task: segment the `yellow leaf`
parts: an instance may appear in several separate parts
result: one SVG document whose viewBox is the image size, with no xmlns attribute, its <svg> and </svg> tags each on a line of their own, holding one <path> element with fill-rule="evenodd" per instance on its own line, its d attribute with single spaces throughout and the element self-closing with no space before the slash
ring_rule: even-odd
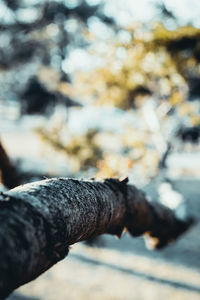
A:
<svg viewBox="0 0 200 300">
<path fill-rule="evenodd" d="M 191 108 L 192 110 L 190 103 L 182 103 L 179 108 L 178 111 L 179 115 L 183 115 L 181 116 L 186 115 L 187 115 L 191 113 Z"/>
<path fill-rule="evenodd" d="M 172 106 L 176 106 L 181 103 L 184 99 L 183 100 L 183 96 L 180 92 L 176 91 L 178 92 L 174 92 L 169 100 Z"/>
<path fill-rule="evenodd" d="M 193 126 L 197 126 L 200 122 L 200 116 L 196 115 L 192 115 L 190 118 L 190 121 Z"/>
</svg>

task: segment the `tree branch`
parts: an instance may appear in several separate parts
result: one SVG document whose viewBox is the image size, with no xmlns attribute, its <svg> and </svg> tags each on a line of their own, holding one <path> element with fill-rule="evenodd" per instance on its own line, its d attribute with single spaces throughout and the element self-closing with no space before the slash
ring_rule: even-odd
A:
<svg viewBox="0 0 200 300">
<path fill-rule="evenodd" d="M 11 162 L 6 151 L 3 146 L 1 142 L 0 143 L 0 164 L 1 178 L 3 183 L 6 187 L 11 188 L 18 186 L 20 182 L 15 168 Z"/>
<path fill-rule="evenodd" d="M 140 191 L 133 186 L 127 184 L 127 179 L 120 181 L 116 179 L 107 179 L 103 182 L 93 181 L 84 181 L 62 178 L 55 178 L 41 181 L 21 186 L 0 195 L 0 294 L 3 299 L 17 287 L 34 279 L 66 256 L 69 250 L 69 246 L 77 242 L 106 233 L 114 234 L 120 236 L 125 228 L 134 236 L 145 234 L 153 238 L 156 248 L 160 248 L 164 246 L 173 239 L 175 239 L 189 227 L 191 221 L 182 221 L 177 219 L 173 212 L 157 203 L 151 203 L 146 200 L 144 193 Z"/>
</svg>

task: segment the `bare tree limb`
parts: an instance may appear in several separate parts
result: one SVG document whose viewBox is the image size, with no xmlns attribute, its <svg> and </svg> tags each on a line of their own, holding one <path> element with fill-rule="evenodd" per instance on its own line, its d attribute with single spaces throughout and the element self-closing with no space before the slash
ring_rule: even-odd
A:
<svg viewBox="0 0 200 300">
<path fill-rule="evenodd" d="M 127 179 L 120 181 L 116 179 L 107 179 L 103 182 L 93 181 L 85 181 L 63 178 L 57 178 L 37 182 L 20 186 L 5 193 L 0 193 L 0 291 L 1 299 L 3 299 L 17 287 L 34 279 L 66 256 L 69 250 L 69 246 L 77 242 L 106 233 L 114 234 L 120 236 L 123 230 L 127 229 L 133 237 L 143 234 L 147 234 L 152 237 L 155 242 L 155 247 L 160 248 L 164 246 L 173 239 L 175 239 L 189 227 L 191 221 L 182 221 L 177 219 L 173 212 L 165 207 L 155 203 L 151 203 L 146 200 L 144 193 L 140 191 L 133 186 L 127 184 Z"/>
</svg>

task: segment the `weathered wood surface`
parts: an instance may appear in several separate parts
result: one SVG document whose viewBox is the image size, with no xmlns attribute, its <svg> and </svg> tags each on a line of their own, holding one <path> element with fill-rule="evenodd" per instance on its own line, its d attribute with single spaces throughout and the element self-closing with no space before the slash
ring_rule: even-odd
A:
<svg viewBox="0 0 200 300">
<path fill-rule="evenodd" d="M 121 181 L 114 179 L 108 179 L 103 182 L 78 180 L 63 178 L 57 178 L 42 181 L 21 186 L 0 195 L 0 291 L 1 299 L 3 299 L 16 288 L 23 284 L 32 280 L 48 269 L 67 255 L 69 250 L 69 246 L 77 242 L 106 233 L 114 234 L 120 236 L 125 228 L 134 236 L 145 234 L 151 237 L 154 242 L 155 247 L 160 248 L 175 239 L 189 227 L 191 221 L 182 221 L 177 219 L 173 212 L 157 203 L 151 203 L 147 201 L 144 194 L 132 185 L 127 184 L 127 180 Z"/>
</svg>

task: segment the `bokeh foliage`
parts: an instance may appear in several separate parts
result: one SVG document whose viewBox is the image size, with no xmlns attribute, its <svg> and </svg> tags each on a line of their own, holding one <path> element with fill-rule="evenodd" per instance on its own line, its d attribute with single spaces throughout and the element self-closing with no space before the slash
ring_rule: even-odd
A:
<svg viewBox="0 0 200 300">
<path fill-rule="evenodd" d="M 132 175 L 138 177 L 151 178 L 157 176 L 161 168 L 166 166 L 165 159 L 169 152 L 179 147 L 177 137 L 185 141 L 190 140 L 197 142 L 199 138 L 200 56 L 200 30 L 190 25 L 169 29 L 159 21 L 149 24 L 133 23 L 125 27 L 121 27 L 111 18 L 105 15 L 102 4 L 98 5 L 91 5 L 86 1 L 29 1 L 21 0 L 15 1 L 5 0 L 2 2 L 7 10 L 5 15 L 0 21 L 0 39 L 2 43 L 0 50 L 1 81 L 7 84 L 2 84 L 1 99 L 14 99 L 20 102 L 22 114 L 44 114 L 50 118 L 58 104 L 63 106 L 63 110 L 68 110 L 72 106 L 86 107 L 94 106 L 97 110 L 103 107 L 119 108 L 126 118 L 132 118 L 133 122 L 128 122 L 119 130 L 104 130 L 99 127 L 77 134 L 69 131 L 67 117 L 57 124 L 53 118 L 37 131 L 42 139 L 53 148 L 65 154 L 71 165 L 72 172 L 76 173 L 93 169 L 93 174 L 102 177 Z M 71 52 L 78 48 L 85 49 L 90 55 L 91 59 L 86 70 L 69 75 L 63 64 Z M 102 33 L 102 40 L 88 25 L 94 16 L 107 26 L 107 34 Z M 174 16 L 168 11 L 162 7 L 165 16 L 174 20 Z"/>
<path fill-rule="evenodd" d="M 79 99 L 83 105 L 95 105 L 98 110 L 102 106 L 117 107 L 133 117 L 133 125 L 124 126 L 121 133 L 100 131 L 96 133 L 96 142 L 102 154 L 93 158 L 97 168 L 97 176 L 103 177 L 110 176 L 118 176 L 134 174 L 148 178 L 154 177 L 159 173 L 159 168 L 165 166 L 165 157 L 169 151 L 178 148 L 177 137 L 182 138 L 188 134 L 188 140 L 198 141 L 199 135 L 199 101 L 200 91 L 198 87 L 200 67 L 200 30 L 190 26 L 178 27 L 174 30 L 169 30 L 161 23 L 155 23 L 148 26 L 136 23 L 125 28 L 121 28 L 100 47 L 100 41 L 95 39 L 93 34 L 89 51 L 99 63 L 89 71 L 76 72 L 73 84 L 65 83 L 62 87 L 62 92 L 73 98 Z M 80 155 L 80 169 L 86 167 Z M 196 140 L 192 136 L 192 130 L 197 131 Z M 113 145 L 106 151 L 106 142 Z M 91 39 L 90 32 L 85 34 Z M 70 147 L 66 147 L 66 152 L 70 151 Z M 113 142 L 109 142 L 108 134 Z M 86 147 L 80 141 L 81 147 Z"/>
<path fill-rule="evenodd" d="M 88 42 L 81 32 L 87 28 L 91 17 L 95 16 L 100 22 L 111 25 L 115 22 L 103 13 L 102 5 L 91 5 L 85 0 L 76 1 L 64 0 L 55 1 L 43 0 L 45 1 L 31 0 L 33 1 L 23 0 L 14 1 L 8 0 L 3 0 L 0 4 L 0 80 L 2 87 L 0 94 L 1 101 L 14 100 L 18 100 L 21 104 L 21 108 L 22 114 L 26 113 L 30 114 L 51 112 L 50 108 L 54 107 L 59 102 L 64 103 L 67 107 L 74 104 L 70 102 L 68 97 L 63 97 L 62 93 L 57 92 L 60 84 L 71 81 L 69 75 L 63 67 L 64 60 L 68 57 L 71 50 L 77 48 L 88 46 Z"/>
</svg>

